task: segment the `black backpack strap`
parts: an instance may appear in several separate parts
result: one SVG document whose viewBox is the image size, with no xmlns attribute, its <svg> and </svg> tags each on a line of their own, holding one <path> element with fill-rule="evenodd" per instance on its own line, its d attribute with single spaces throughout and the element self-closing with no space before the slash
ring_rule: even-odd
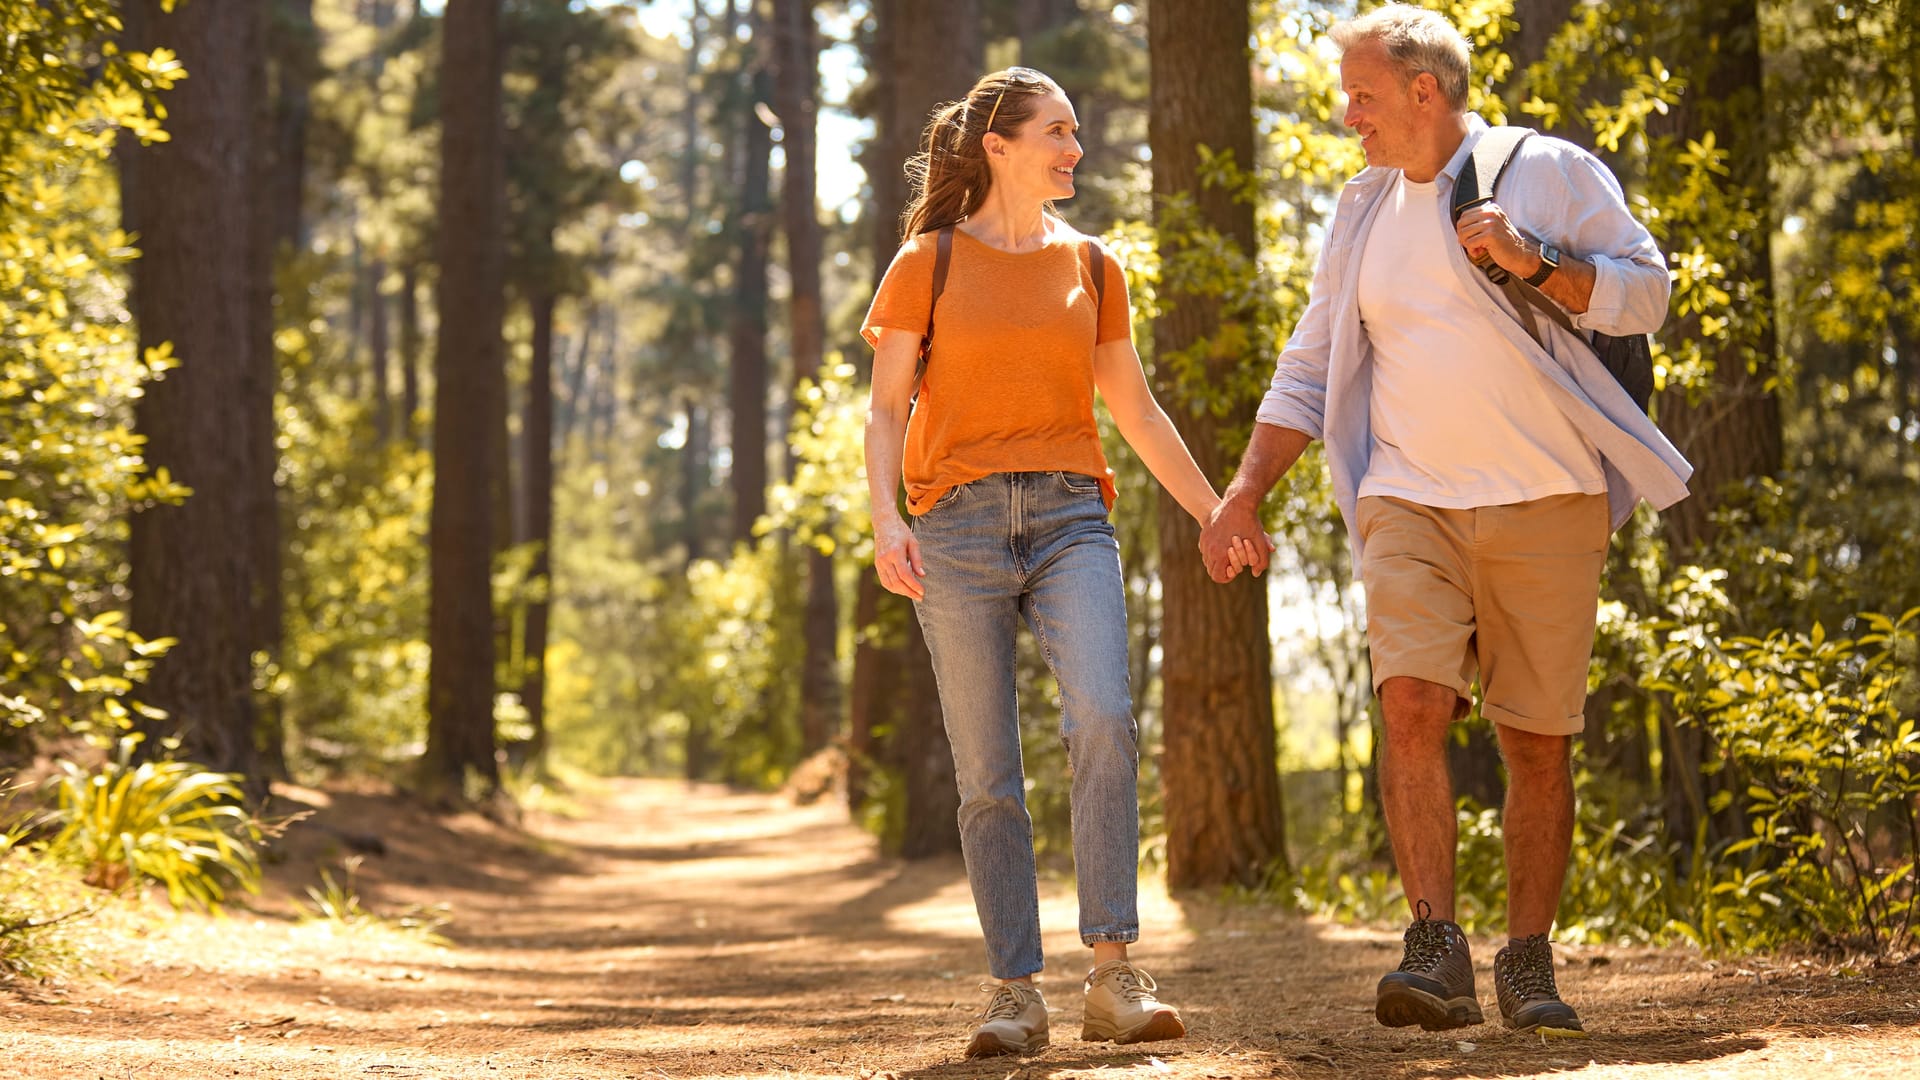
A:
<svg viewBox="0 0 1920 1080">
<path fill-rule="evenodd" d="M 1451 220 L 1455 222 L 1468 210 L 1493 200 L 1496 186 L 1521 142 L 1535 133 L 1531 129 L 1508 126 L 1490 128 L 1481 135 L 1464 163 L 1454 185 L 1451 203 Z M 1509 276 L 1507 272 L 1489 259 L 1476 263 L 1495 284 L 1503 284 Z"/>
<path fill-rule="evenodd" d="M 948 226 L 938 230 L 936 241 L 936 253 L 927 328 L 921 342 L 913 387 L 913 397 L 917 400 L 917 395 L 928 364 L 934 329 L 934 316 L 938 302 L 944 291 L 950 265 L 954 227 Z"/>
</svg>

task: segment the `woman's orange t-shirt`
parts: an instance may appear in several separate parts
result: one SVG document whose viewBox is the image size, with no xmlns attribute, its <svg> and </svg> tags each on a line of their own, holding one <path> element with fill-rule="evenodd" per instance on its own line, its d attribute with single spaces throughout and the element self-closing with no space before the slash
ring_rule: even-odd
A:
<svg viewBox="0 0 1920 1080">
<path fill-rule="evenodd" d="M 1105 304 L 1098 304 L 1084 237 L 1068 228 L 1035 252 L 1005 253 L 956 228 L 945 287 L 939 300 L 928 367 L 907 430 L 903 469 L 910 513 L 924 514 L 947 490 L 997 472 L 1064 470 L 1097 479 L 1110 509 L 1116 493 L 1094 417 L 1094 346 L 1130 336 L 1131 318 L 1123 271 L 1110 253 L 1105 256 Z M 861 331 L 876 346 L 878 327 L 926 334 L 938 235 L 932 231 L 911 238 L 899 250 L 882 280 Z"/>
</svg>

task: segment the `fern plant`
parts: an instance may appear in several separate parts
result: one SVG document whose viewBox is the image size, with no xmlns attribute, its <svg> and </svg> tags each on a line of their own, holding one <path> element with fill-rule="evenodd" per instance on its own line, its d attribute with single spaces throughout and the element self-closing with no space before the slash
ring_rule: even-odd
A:
<svg viewBox="0 0 1920 1080">
<path fill-rule="evenodd" d="M 119 739 L 114 757 L 91 773 L 67 761 L 58 784 L 58 808 L 53 818 L 62 828 L 49 847 L 53 854 L 82 866 L 87 884 L 115 892 L 146 879 L 163 884 L 175 909 L 190 903 L 215 912 L 233 883 L 257 895 L 261 872 L 257 849 L 263 839 L 260 826 L 243 808 L 238 776 L 207 771 L 188 762 L 160 761 L 131 762 L 138 735 Z"/>
</svg>

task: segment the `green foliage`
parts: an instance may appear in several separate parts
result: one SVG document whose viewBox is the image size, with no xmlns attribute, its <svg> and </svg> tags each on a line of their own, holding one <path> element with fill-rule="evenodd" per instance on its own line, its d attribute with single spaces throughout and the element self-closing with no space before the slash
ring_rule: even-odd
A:
<svg viewBox="0 0 1920 1080">
<path fill-rule="evenodd" d="M 98 910 L 98 901 L 71 870 L 25 841 L 30 831 L 29 820 L 10 814 L 12 790 L 0 788 L 0 982 L 14 976 L 41 980 L 87 966 L 84 932 L 79 924 Z"/>
<path fill-rule="evenodd" d="M 65 761 L 58 785 L 58 808 L 52 819 L 61 829 L 49 844 L 50 853 L 83 869 L 86 883 L 113 892 L 151 880 L 163 884 L 174 908 L 190 904 L 216 912 L 232 884 L 257 894 L 260 872 L 257 848 L 263 837 L 259 826 L 239 804 L 243 798 L 239 776 L 207 772 L 189 763 L 165 760 L 133 762 L 138 735 L 118 739 L 115 755 L 91 773 Z"/>
<path fill-rule="evenodd" d="M 305 889 L 309 901 L 299 905 L 302 917 L 307 921 L 323 923 L 342 931 L 376 930 L 418 937 L 434 944 L 445 943 L 437 931 L 452 921 L 450 907 L 444 903 L 426 907 L 416 905 L 395 916 L 382 916 L 369 909 L 363 902 L 356 886 L 357 873 L 363 860 L 360 856 L 351 856 L 342 861 L 343 878 L 336 878 L 330 868 L 321 868 L 321 884 Z"/>
<path fill-rule="evenodd" d="M 1867 613 L 1852 621 L 1857 637 L 1830 637 L 1818 622 L 1805 632 L 1774 630 L 1761 637 L 1711 638 L 1673 620 L 1655 620 L 1645 628 L 1652 655 L 1641 682 L 1668 701 L 1684 722 L 1698 723 L 1711 733 L 1722 756 L 1708 768 L 1729 771 L 1735 781 L 1715 809 L 1737 802 L 1752 834 L 1713 852 L 1712 885 L 1699 899 L 1692 925 L 1708 946 L 1746 948 L 1813 936 L 1879 951 L 1898 950 L 1913 943 L 1914 901 L 1920 890 L 1920 741 L 1919 607 L 1896 619 Z M 1694 579 L 1683 593 L 1711 589 L 1713 574 Z M 1674 606 L 1687 611 L 1684 596 Z"/>
<path fill-rule="evenodd" d="M 368 403 L 340 392 L 332 377 L 347 360 L 299 325 L 276 334 L 282 382 L 278 400 L 283 533 L 287 546 L 285 635 L 280 673 L 271 687 L 280 700 L 287 732 L 289 761 L 297 768 L 339 768 L 378 773 L 415 755 L 424 738 L 426 688 L 430 654 L 426 641 L 428 604 L 427 539 L 432 490 L 429 452 L 405 441 L 371 446 Z M 310 281 L 317 268 L 302 265 L 282 276 L 294 296 L 324 284 L 345 285 L 339 278 Z"/>
<path fill-rule="evenodd" d="M 117 134 L 160 140 L 154 95 L 184 75 L 169 53 L 125 54 L 111 40 L 120 27 L 112 4 L 58 0 L 42 4 L 8 5 L 0 15 L 0 731 L 50 724 L 79 729 L 124 727 L 140 707 L 129 693 L 169 642 L 142 640 L 123 626 L 125 515 L 138 507 L 187 495 L 163 470 L 149 475 L 140 457 L 143 440 L 131 431 L 131 406 L 144 383 L 175 364 L 164 348 L 138 357 L 125 306 L 122 273 L 135 241 L 118 228 L 117 190 L 108 156 Z"/>
</svg>

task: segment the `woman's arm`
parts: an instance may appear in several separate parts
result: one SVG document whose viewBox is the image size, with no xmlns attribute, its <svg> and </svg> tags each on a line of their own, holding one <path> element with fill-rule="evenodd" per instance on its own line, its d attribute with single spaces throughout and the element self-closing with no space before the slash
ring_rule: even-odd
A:
<svg viewBox="0 0 1920 1080">
<path fill-rule="evenodd" d="M 1196 521 L 1205 527 L 1220 497 L 1199 469 L 1184 442 L 1152 394 L 1133 343 L 1124 337 L 1099 345 L 1094 352 L 1094 383 L 1124 439 L 1158 480 Z"/>
<path fill-rule="evenodd" d="M 869 408 L 865 427 L 864 450 L 875 544 L 875 568 L 881 584 L 890 591 L 918 600 L 925 596 L 919 579 L 925 575 L 917 541 L 898 511 L 896 496 L 902 480 L 903 449 L 921 337 L 908 331 L 876 327 L 875 355 Z"/>
</svg>

